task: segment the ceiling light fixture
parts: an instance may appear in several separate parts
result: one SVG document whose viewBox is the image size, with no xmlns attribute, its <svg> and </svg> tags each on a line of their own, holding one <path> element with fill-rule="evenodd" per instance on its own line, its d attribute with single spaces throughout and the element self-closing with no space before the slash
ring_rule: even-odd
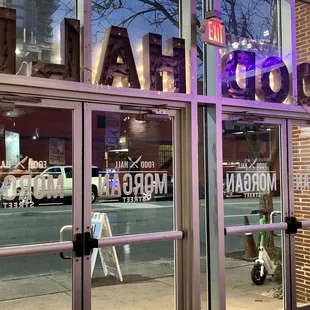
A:
<svg viewBox="0 0 310 310">
<path fill-rule="evenodd" d="M 32 140 L 35 140 L 39 138 L 38 128 L 35 128 L 35 132 L 32 138 L 34 139 Z"/>
</svg>

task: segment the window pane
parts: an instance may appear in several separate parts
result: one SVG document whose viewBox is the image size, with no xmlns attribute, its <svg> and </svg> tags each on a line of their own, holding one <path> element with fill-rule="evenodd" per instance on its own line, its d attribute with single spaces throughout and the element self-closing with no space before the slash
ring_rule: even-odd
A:
<svg viewBox="0 0 310 310">
<path fill-rule="evenodd" d="M 64 226 L 72 224 L 72 181 L 66 182 L 59 166 L 72 165 L 72 110 L 18 106 L 9 111 L 0 111 L 0 181 L 3 185 L 0 194 L 0 246 L 21 245 L 37 243 L 58 242 L 60 229 Z"/>
<path fill-rule="evenodd" d="M 278 10 L 279 0 L 264 1 L 256 0 L 245 0 L 247 1 L 239 0 L 234 1 L 226 0 L 221 0 L 222 17 L 224 21 L 227 33 L 231 35 L 231 39 L 228 41 L 237 40 L 248 40 L 253 41 L 254 46 L 259 47 L 257 44 L 259 44 L 263 42 L 275 48 L 279 42 L 278 15 Z"/>
<path fill-rule="evenodd" d="M 292 60 L 291 27 L 291 23 L 280 23 L 281 20 L 291 20 L 290 15 L 290 4 L 277 0 L 266 1 L 248 0 L 245 1 L 241 0 L 232 1 L 228 0 L 221 0 L 222 17 L 225 25 L 227 44 L 226 48 L 221 49 L 222 63 L 222 93 L 223 97 L 239 99 L 255 100 L 264 102 L 287 103 L 293 103 L 291 95 L 292 82 L 290 77 Z"/>
<path fill-rule="evenodd" d="M 226 120 L 223 124 L 223 176 L 224 220 L 225 226 L 260 225 L 268 224 L 272 221 L 278 223 L 282 221 L 281 161 L 280 134 L 280 125 L 264 123 L 245 124 L 241 122 Z M 228 308 L 241 308 L 246 303 L 250 309 L 260 309 L 261 305 L 257 305 L 256 300 L 261 299 L 268 309 L 282 309 L 283 305 L 282 268 L 282 239 L 280 231 L 266 232 L 260 232 L 225 236 L 226 280 L 227 304 Z M 260 260 L 264 260 L 265 264 L 261 269 Z M 266 261 L 271 261 L 270 266 Z"/>
<path fill-rule="evenodd" d="M 100 169 L 99 176 L 92 178 L 92 212 L 116 211 L 108 214 L 113 234 L 118 235 L 166 231 L 174 230 L 173 205 L 174 186 L 171 177 L 174 173 L 173 168 L 172 144 L 173 136 L 173 118 L 156 118 L 141 122 L 139 111 L 135 113 L 94 111 L 92 117 L 93 121 L 92 130 L 92 164 Z M 98 120 L 98 115 L 105 119 L 104 128 L 98 128 L 98 124 L 94 120 Z M 165 151 L 168 150 L 168 155 L 162 156 L 163 145 Z"/>
<path fill-rule="evenodd" d="M 70 18 L 74 18 L 75 14 L 75 2 L 71 0 L 57 1 L 51 1 L 39 0 L 35 1 L 27 0 L 19 0 L 17 1 L 4 1 L 1 6 L 11 8 L 16 10 L 16 30 L 17 42 L 16 50 L 17 64 L 16 68 L 18 72 L 21 67 L 23 62 L 29 63 L 32 61 L 40 60 L 52 63 L 62 63 L 60 56 L 60 23 L 65 17 Z M 25 71 L 21 70 L 21 74 L 25 73 Z"/>
<path fill-rule="evenodd" d="M 72 129 L 73 115 L 72 111 L 58 108 L 28 107 L 17 105 L 10 110 L 0 110 L 0 183 L 4 184 L 0 190 L 0 247 L 23 246 L 54 242 L 59 242 L 62 227 L 72 224 L 72 181 L 61 182 L 60 170 L 59 166 L 72 165 L 72 152 L 73 134 Z M 0 259 L 1 266 L 0 271 L 0 309 L 31 309 L 35 310 L 46 309 L 71 309 L 72 277 L 72 260 L 62 260 L 57 252 L 54 254 L 26 257 L 15 257 Z M 72 231 L 65 231 L 63 240 L 72 240 Z"/>
<path fill-rule="evenodd" d="M 72 309 L 72 260 L 63 260 L 56 254 L 44 255 L 28 257 L 17 257 L 0 259 L 1 265 L 6 267 L 1 268 L 0 273 L 1 280 L 0 289 L 0 308 L 3 310 L 15 310 L 20 309 L 43 310 L 41 309 L 49 310 L 56 309 L 61 310 L 68 309 Z"/>
<path fill-rule="evenodd" d="M 135 63 L 138 73 L 138 77 L 142 88 L 145 88 L 145 79 L 143 74 L 142 45 L 142 37 L 149 33 L 155 33 L 161 35 L 163 43 L 170 38 L 179 36 L 179 8 L 178 1 L 172 0 L 146 1 L 130 0 L 132 1 L 123 1 L 114 0 L 110 1 L 93 1 L 93 53 L 93 81 L 96 81 L 96 74 L 99 61 L 100 53 L 105 33 L 109 27 L 114 26 L 127 28 Z M 166 82 L 167 78 L 163 75 L 164 91 L 173 91 L 173 84 Z M 113 86 L 122 86 L 121 77 L 121 71 L 120 76 L 113 79 Z M 165 47 L 162 48 L 164 53 Z"/>
<path fill-rule="evenodd" d="M 172 241 L 137 245 L 127 245 L 119 246 L 115 248 L 120 266 L 120 272 L 124 281 L 122 283 L 118 278 L 105 273 L 105 266 L 102 264 L 98 254 L 97 261 L 94 269 L 92 283 L 92 306 L 94 310 L 102 309 L 103 303 L 105 309 L 128 309 L 143 310 L 141 309 L 175 310 L 175 304 L 174 251 L 174 245 Z M 109 249 L 105 247 L 101 251 L 105 252 Z"/>
</svg>

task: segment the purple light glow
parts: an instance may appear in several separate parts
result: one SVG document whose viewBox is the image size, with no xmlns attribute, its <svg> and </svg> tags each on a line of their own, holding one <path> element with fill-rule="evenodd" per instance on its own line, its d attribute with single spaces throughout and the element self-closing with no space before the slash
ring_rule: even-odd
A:
<svg viewBox="0 0 310 310">
<path fill-rule="evenodd" d="M 308 63 L 303 63 L 297 66 L 297 80 L 298 96 L 299 102 L 300 104 L 309 106 L 310 104 L 310 97 L 306 95 L 304 88 L 304 81 L 306 85 L 310 85 L 310 64 Z"/>
<path fill-rule="evenodd" d="M 222 72 L 223 70 L 222 79 L 222 94 L 224 97 L 231 98 L 240 99 L 255 100 L 255 76 L 253 73 L 255 66 L 255 53 L 247 51 L 238 50 L 225 55 L 222 59 Z M 236 73 L 238 65 L 245 65 L 245 88 L 242 88 L 238 85 L 237 80 Z"/>
<path fill-rule="evenodd" d="M 274 56 L 268 58 L 263 62 L 262 67 L 261 80 L 260 78 L 261 86 L 261 90 L 262 91 L 258 90 L 258 96 L 261 101 L 266 101 L 271 102 L 282 103 L 287 97 L 289 93 L 290 87 L 290 80 L 289 73 L 287 67 L 281 58 Z M 278 70 L 280 74 L 280 78 L 275 80 L 275 84 L 279 84 L 279 90 L 276 92 L 273 91 L 270 85 L 270 75 L 273 70 Z"/>
<path fill-rule="evenodd" d="M 233 51 L 223 56 L 222 61 L 222 93 L 223 97 L 239 99 L 255 100 L 255 94 L 257 94 L 260 100 L 264 101 L 282 103 L 288 96 L 290 88 L 290 76 L 287 67 L 281 58 L 274 56 L 269 57 L 261 64 L 256 64 L 255 53 L 241 50 Z M 245 87 L 241 88 L 237 82 L 237 69 L 238 65 L 245 65 Z M 270 85 L 270 75 L 274 70 L 278 70 L 280 78 L 275 79 L 275 84 L 280 86 L 278 91 L 273 91 Z M 255 87 L 256 74 L 256 69 L 260 69 L 261 73 L 258 85 L 258 87 Z"/>
</svg>

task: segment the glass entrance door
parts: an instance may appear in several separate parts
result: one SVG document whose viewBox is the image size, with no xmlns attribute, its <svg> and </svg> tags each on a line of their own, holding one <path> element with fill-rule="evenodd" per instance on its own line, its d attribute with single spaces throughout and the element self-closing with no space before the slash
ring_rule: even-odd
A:
<svg viewBox="0 0 310 310">
<path fill-rule="evenodd" d="M 89 223 L 86 228 L 91 229 L 93 236 L 99 240 L 98 249 L 94 249 L 89 260 L 85 262 L 87 268 L 85 277 L 92 289 L 91 297 L 92 309 L 101 309 L 102 303 L 106 309 L 175 309 L 175 248 L 175 240 L 182 239 L 184 233 L 176 230 L 175 212 L 176 172 L 175 142 L 176 136 L 175 111 L 151 107 L 94 105 L 87 105 L 85 123 L 86 128 L 85 148 L 92 151 L 85 155 L 85 182 L 92 182 L 85 194 L 85 206 L 92 200 L 91 208 L 85 210 L 85 222 Z M 91 165 L 92 175 L 86 175 Z M 90 303 L 85 307 L 90 310 Z"/>
<path fill-rule="evenodd" d="M 282 272 L 285 268 L 287 261 L 285 256 L 289 249 L 289 245 L 287 237 L 283 231 L 287 226 L 284 220 L 288 213 L 287 178 L 286 122 L 250 115 L 239 115 L 231 114 L 223 116 L 223 184 L 224 218 L 226 230 L 225 244 L 226 278 L 226 303 L 228 309 L 261 309 L 262 303 L 266 309 L 288 309 L 286 299 L 290 298 L 286 291 L 287 278 L 282 276 Z"/>
<path fill-rule="evenodd" d="M 48 309 L 81 309 L 82 301 L 79 293 L 81 286 L 81 259 L 76 257 L 72 260 L 65 260 L 60 257 L 61 252 L 71 255 L 73 248 L 73 238 L 72 229 L 63 234 L 63 239 L 68 241 L 59 242 L 61 231 L 64 226 L 70 225 L 73 229 L 74 234 L 82 232 L 82 217 L 80 205 L 81 185 L 81 161 L 80 157 L 82 145 L 81 134 L 81 125 L 82 116 L 80 104 L 75 102 L 61 102 L 49 100 L 32 100 L 28 104 L 29 96 L 24 98 L 19 97 L 20 103 L 8 102 L 0 103 L 0 262 L 1 266 L 0 271 L 0 308 L 9 310 L 18 309 L 31 309 L 35 310 Z"/>
</svg>

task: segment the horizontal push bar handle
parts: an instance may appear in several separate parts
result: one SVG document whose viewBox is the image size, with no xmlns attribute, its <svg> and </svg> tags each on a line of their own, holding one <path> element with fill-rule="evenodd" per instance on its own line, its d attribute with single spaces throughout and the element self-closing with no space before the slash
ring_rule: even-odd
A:
<svg viewBox="0 0 310 310">
<path fill-rule="evenodd" d="M 288 223 L 279 223 L 275 224 L 271 224 L 255 225 L 235 226 L 231 227 L 226 227 L 225 230 L 225 235 L 235 235 L 247 233 L 260 232 L 268 231 L 283 230 L 285 231 L 288 227 Z"/>
<path fill-rule="evenodd" d="M 302 229 L 310 228 L 310 221 L 301 221 L 302 227 Z"/>
<path fill-rule="evenodd" d="M 107 246 L 118 246 L 130 244 L 137 244 L 157 242 L 163 241 L 174 240 L 178 240 L 183 239 L 184 233 L 181 231 L 170 231 L 168 232 L 163 232 L 143 234 L 117 236 L 102 238 L 98 239 L 98 247 L 101 248 Z"/>
<path fill-rule="evenodd" d="M 65 242 L 59 242 L 42 244 L 30 245 L 7 247 L 0 248 L 0 258 L 19 257 L 39 255 L 69 251 L 73 251 L 73 242 L 71 241 L 67 241 Z"/>
</svg>

